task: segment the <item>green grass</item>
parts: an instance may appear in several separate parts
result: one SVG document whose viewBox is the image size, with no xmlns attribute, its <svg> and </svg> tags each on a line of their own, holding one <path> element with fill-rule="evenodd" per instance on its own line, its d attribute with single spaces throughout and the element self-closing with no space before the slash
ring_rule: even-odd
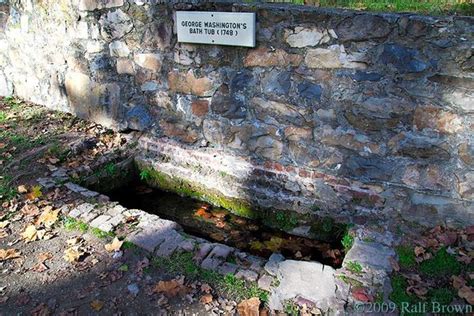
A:
<svg viewBox="0 0 474 316">
<path fill-rule="evenodd" d="M 179 273 L 184 275 L 191 280 L 199 280 L 208 283 L 218 290 L 223 292 L 236 300 L 247 299 L 253 297 L 259 297 L 261 301 L 268 302 L 268 293 L 258 288 L 256 283 L 247 282 L 230 274 L 223 276 L 214 271 L 208 270 L 202 268 L 194 262 L 192 253 L 184 252 L 173 254 L 170 258 L 158 257 L 152 258 L 152 263 L 154 267 L 173 273 Z"/>
<path fill-rule="evenodd" d="M 447 252 L 445 246 L 435 253 L 432 258 L 424 261 L 420 264 L 420 271 L 425 274 L 429 276 L 436 277 L 441 277 L 449 275 L 458 275 L 462 269 L 462 265 L 457 261 L 455 257 Z"/>
<path fill-rule="evenodd" d="M 354 242 L 354 238 L 350 232 L 346 232 L 343 237 L 341 241 L 342 245 L 343 246 L 346 253 L 350 250 Z"/>
<path fill-rule="evenodd" d="M 401 268 L 409 268 L 414 267 L 416 263 L 414 249 L 409 246 L 399 246 L 395 249 L 399 259 L 399 264 Z"/>
<path fill-rule="evenodd" d="M 11 186 L 11 182 L 12 180 L 11 176 L 6 175 L 4 176 L 0 176 L 0 201 L 12 199 L 16 194 L 16 192 L 15 188 Z"/>
<path fill-rule="evenodd" d="M 89 229 L 89 225 L 83 222 L 79 221 L 74 218 L 70 217 L 65 217 L 63 220 L 63 224 L 65 229 L 68 230 L 77 230 L 82 232 L 83 233 L 87 232 Z"/>
<path fill-rule="evenodd" d="M 455 293 L 453 289 L 447 288 L 437 288 L 439 289 L 434 289 L 430 291 L 429 290 L 428 296 L 430 297 L 430 301 L 440 303 L 440 305 L 449 305 L 455 297 Z"/>
<path fill-rule="evenodd" d="M 357 274 L 359 274 L 363 272 L 363 269 L 360 263 L 353 261 L 349 261 L 347 264 L 347 269 L 351 272 Z"/>
<path fill-rule="evenodd" d="M 70 217 L 67 217 L 63 218 L 63 225 L 66 230 L 75 230 L 80 231 L 83 233 L 90 232 L 90 233 L 98 238 L 103 239 L 115 237 L 115 234 L 112 232 L 106 232 L 94 227 L 90 227 L 88 224 L 74 218 Z"/>
<path fill-rule="evenodd" d="M 390 295 L 390 300 L 391 300 L 400 308 L 402 304 L 402 303 L 406 303 L 413 304 L 417 300 L 414 296 L 407 294 L 406 290 L 408 286 L 408 284 L 406 280 L 403 276 L 399 275 L 394 275 L 391 280 L 392 289 L 392 293 Z"/>
<path fill-rule="evenodd" d="M 69 154 L 70 152 L 70 150 L 62 146 L 58 141 L 54 141 L 50 148 L 48 149 L 48 153 L 53 156 L 57 158 L 60 162 L 64 162 Z"/>
<path fill-rule="evenodd" d="M 144 181 L 149 180 L 151 177 L 151 171 L 148 169 L 144 169 L 142 170 L 141 170 L 139 175 L 141 180 Z"/>
<path fill-rule="evenodd" d="M 0 123 L 5 123 L 7 120 L 7 114 L 5 112 L 1 111 L 0 112 Z"/>
<path fill-rule="evenodd" d="M 116 235 L 112 232 L 106 232 L 94 227 L 90 229 L 90 231 L 91 233 L 98 238 L 103 239 L 110 238 L 108 237 L 113 237 Z"/>
<path fill-rule="evenodd" d="M 464 0 L 460 1 L 452 0 L 314 0 L 308 2 L 317 3 L 322 7 L 335 7 L 359 10 L 376 11 L 386 12 L 384 11 L 399 12 L 415 12 L 423 14 L 429 14 L 433 15 L 448 14 L 474 15 L 474 4 L 470 3 L 470 0 Z M 287 2 L 300 5 L 304 4 L 304 0 L 276 0 L 272 1 L 268 0 L 265 2 Z"/>
</svg>

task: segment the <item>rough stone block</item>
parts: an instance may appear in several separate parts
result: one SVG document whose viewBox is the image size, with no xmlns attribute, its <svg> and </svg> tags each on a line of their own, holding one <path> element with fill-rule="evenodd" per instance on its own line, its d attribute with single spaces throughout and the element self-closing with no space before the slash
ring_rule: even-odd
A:
<svg viewBox="0 0 474 316">
<path fill-rule="evenodd" d="M 266 291 L 270 291 L 272 283 L 273 283 L 274 279 L 274 278 L 266 274 L 264 274 L 259 278 L 257 283 L 259 288 L 264 290 Z"/>
<path fill-rule="evenodd" d="M 232 263 L 226 262 L 225 262 L 220 266 L 217 268 L 218 272 L 223 275 L 234 274 L 237 270 L 239 268 L 238 265 Z"/>
<path fill-rule="evenodd" d="M 199 245 L 199 249 L 195 255 L 194 258 L 195 261 L 199 263 L 208 255 L 214 246 L 214 244 L 208 243 L 203 243 Z"/>
<path fill-rule="evenodd" d="M 135 63 L 141 67 L 154 72 L 159 72 L 161 68 L 161 60 L 160 55 L 147 53 L 148 54 L 139 54 L 135 55 L 134 59 Z"/>
<path fill-rule="evenodd" d="M 322 310 L 327 310 L 335 298 L 336 288 L 335 282 L 334 269 L 317 262 L 309 262 L 289 260 L 285 260 L 278 264 L 277 275 L 279 283 L 278 287 L 273 289 L 269 300 L 269 307 L 273 310 L 282 310 L 283 304 L 286 300 L 298 297 L 303 297 L 312 302 Z"/>
<path fill-rule="evenodd" d="M 390 257 L 395 256 L 395 253 L 393 249 L 378 243 L 372 243 L 364 242 L 357 238 L 356 238 L 352 247 L 348 252 L 344 258 L 344 262 L 348 262 L 352 261 L 360 263 L 362 266 L 371 268 L 372 269 L 382 269 L 388 272 L 392 272 L 392 267 L 389 260 Z"/>
<path fill-rule="evenodd" d="M 79 193 L 84 191 L 87 190 L 83 187 L 71 182 L 67 182 L 69 183 L 64 184 L 68 189 L 74 192 Z"/>
<path fill-rule="evenodd" d="M 217 258 L 212 258 L 208 256 L 208 257 L 203 260 L 201 264 L 201 267 L 205 269 L 216 271 L 218 267 L 222 262 L 222 260 Z"/>
<path fill-rule="evenodd" d="M 93 227 L 97 228 L 106 222 L 111 218 L 109 215 L 100 215 L 92 221 L 90 222 L 90 226 Z"/>
<path fill-rule="evenodd" d="M 281 67 L 287 67 L 288 65 L 297 66 L 301 63 L 302 59 L 303 59 L 301 55 L 294 54 L 290 54 L 281 49 L 277 49 L 273 51 L 265 47 L 261 47 L 253 50 L 249 50 L 244 62 L 245 67 L 270 67 L 274 66 Z"/>
<path fill-rule="evenodd" d="M 93 11 L 97 9 L 119 7 L 123 6 L 124 2 L 124 0 L 80 0 L 78 5 L 79 9 L 79 10 L 86 11 Z"/>
<path fill-rule="evenodd" d="M 91 211 L 94 209 L 94 205 L 93 205 L 89 203 L 83 203 L 72 210 L 69 214 L 70 217 L 77 218 L 79 217 L 83 214 Z"/>
<path fill-rule="evenodd" d="M 178 247 L 182 242 L 185 238 L 180 234 L 174 230 L 169 230 L 171 231 L 167 231 L 167 233 L 165 237 L 165 240 L 160 244 L 159 248 L 155 251 L 155 255 L 163 257 L 169 257 Z"/>
<path fill-rule="evenodd" d="M 255 271 L 244 269 L 240 269 L 235 276 L 238 278 L 242 278 L 250 282 L 254 282 L 257 281 L 258 277 L 258 275 Z"/>
</svg>

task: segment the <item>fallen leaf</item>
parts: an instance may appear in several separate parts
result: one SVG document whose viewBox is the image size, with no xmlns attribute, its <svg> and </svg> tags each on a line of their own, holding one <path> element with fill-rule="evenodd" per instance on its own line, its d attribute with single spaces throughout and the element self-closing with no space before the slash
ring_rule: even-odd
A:
<svg viewBox="0 0 474 316">
<path fill-rule="evenodd" d="M 41 214 L 36 222 L 36 225 L 44 224 L 43 225 L 48 228 L 52 227 L 57 221 L 58 219 L 59 210 L 57 210 L 53 211 L 51 206 L 49 206 L 45 208 L 45 209 Z"/>
<path fill-rule="evenodd" d="M 354 290 L 353 288 L 352 294 L 353 298 L 359 301 L 364 302 L 373 302 L 374 299 L 372 295 L 368 294 L 364 288 L 355 288 Z"/>
<path fill-rule="evenodd" d="M 237 306 L 237 310 L 239 315 L 242 316 L 258 316 L 259 314 L 260 301 L 258 297 L 254 297 L 249 299 L 241 301 Z"/>
<path fill-rule="evenodd" d="M 41 190 L 41 186 L 37 185 L 31 188 L 31 192 L 27 194 L 27 198 L 30 200 L 34 200 L 41 197 L 43 195 Z"/>
<path fill-rule="evenodd" d="M 98 312 L 99 311 L 103 308 L 104 304 L 105 303 L 99 300 L 95 300 L 91 302 L 90 305 L 92 309 Z"/>
<path fill-rule="evenodd" d="M 10 221 L 6 220 L 4 221 L 0 221 L 0 229 L 5 228 L 10 224 Z"/>
<path fill-rule="evenodd" d="M 18 185 L 17 191 L 21 194 L 27 193 L 28 191 L 25 185 L 20 185 L 19 187 Z"/>
<path fill-rule="evenodd" d="M 84 253 L 80 248 L 80 246 L 74 246 L 69 248 L 64 251 L 65 255 L 63 257 L 66 261 L 71 263 L 76 262 L 77 262 Z"/>
<path fill-rule="evenodd" d="M 16 258 L 20 257 L 21 252 L 19 250 L 13 249 L 0 249 L 0 261 L 2 261 Z"/>
<path fill-rule="evenodd" d="M 43 252 L 38 255 L 38 261 L 43 263 L 44 262 L 49 259 L 53 258 L 53 256 L 51 252 Z"/>
<path fill-rule="evenodd" d="M 28 226 L 27 226 L 23 233 L 21 235 L 25 242 L 31 242 L 36 240 L 38 236 L 37 235 L 37 231 L 35 225 L 30 225 Z"/>
<path fill-rule="evenodd" d="M 203 295 L 200 299 L 200 302 L 204 304 L 208 304 L 212 302 L 213 301 L 213 297 L 212 294 L 207 294 Z"/>
<path fill-rule="evenodd" d="M 469 304 L 474 304 L 474 292 L 471 287 L 467 286 L 462 286 L 458 291 L 458 296 L 465 299 Z"/>
<path fill-rule="evenodd" d="M 179 294 L 183 294 L 187 292 L 187 288 L 183 285 L 184 281 L 184 279 L 180 278 L 182 279 L 175 279 L 167 281 L 159 281 L 155 286 L 153 290 L 153 292 L 158 293 L 162 293 L 169 298 L 175 296 Z"/>
<path fill-rule="evenodd" d="M 466 285 L 466 281 L 462 278 L 458 276 L 453 276 L 451 277 L 452 281 L 452 284 L 455 289 L 459 289 L 465 285 Z"/>
<path fill-rule="evenodd" d="M 210 293 L 212 290 L 212 288 L 206 283 L 205 283 L 201 285 L 201 291 L 206 293 Z"/>
<path fill-rule="evenodd" d="M 115 251 L 119 251 L 123 243 L 123 241 L 121 241 L 116 237 L 115 237 L 112 242 L 113 243 L 107 244 L 105 246 L 106 251 L 111 252 Z"/>
<path fill-rule="evenodd" d="M 416 256 L 419 256 L 425 253 L 425 249 L 421 247 L 417 246 L 414 248 L 414 252 Z"/>
<path fill-rule="evenodd" d="M 22 213 L 27 216 L 35 216 L 39 214 L 39 210 L 38 206 L 37 206 L 33 204 L 26 204 L 21 210 Z"/>
</svg>

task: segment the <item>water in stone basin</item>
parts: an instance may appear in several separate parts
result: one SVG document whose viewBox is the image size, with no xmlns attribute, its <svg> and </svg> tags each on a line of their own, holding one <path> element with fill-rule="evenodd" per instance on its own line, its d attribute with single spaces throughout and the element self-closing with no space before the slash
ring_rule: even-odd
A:
<svg viewBox="0 0 474 316">
<path fill-rule="evenodd" d="M 137 208 L 159 216 L 179 223 L 187 233 L 213 241 L 226 244 L 261 257 L 268 257 L 274 252 L 279 252 L 289 259 L 318 261 L 337 268 L 341 266 L 344 255 L 344 250 L 339 240 L 329 243 L 296 236 L 272 229 L 256 221 L 234 215 L 225 209 L 212 206 L 204 202 L 149 187 L 141 183 L 134 183 L 108 193 L 111 199 L 119 202 L 127 208 Z"/>
</svg>

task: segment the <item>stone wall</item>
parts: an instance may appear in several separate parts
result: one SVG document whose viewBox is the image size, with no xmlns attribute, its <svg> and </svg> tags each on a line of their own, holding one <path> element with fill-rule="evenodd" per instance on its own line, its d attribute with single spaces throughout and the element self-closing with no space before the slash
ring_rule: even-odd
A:
<svg viewBox="0 0 474 316">
<path fill-rule="evenodd" d="M 472 133 L 474 106 L 474 19 L 466 17 L 426 17 L 411 15 L 385 14 L 261 4 L 233 4 L 221 2 L 194 4 L 172 3 L 160 4 L 152 0 L 12 0 L 9 5 L 0 4 L 0 95 L 14 94 L 21 98 L 90 119 L 116 129 L 145 131 L 139 144 L 144 148 L 139 163 L 151 166 L 163 175 L 216 193 L 215 203 L 224 204 L 223 198 L 232 198 L 253 208 L 268 208 L 320 216 L 329 215 L 342 221 L 365 223 L 375 220 L 396 225 L 402 220 L 428 225 L 444 222 L 452 224 L 474 224 L 474 137 Z M 251 11 L 257 13 L 257 45 L 256 49 L 177 43 L 173 20 L 175 10 Z"/>
</svg>

